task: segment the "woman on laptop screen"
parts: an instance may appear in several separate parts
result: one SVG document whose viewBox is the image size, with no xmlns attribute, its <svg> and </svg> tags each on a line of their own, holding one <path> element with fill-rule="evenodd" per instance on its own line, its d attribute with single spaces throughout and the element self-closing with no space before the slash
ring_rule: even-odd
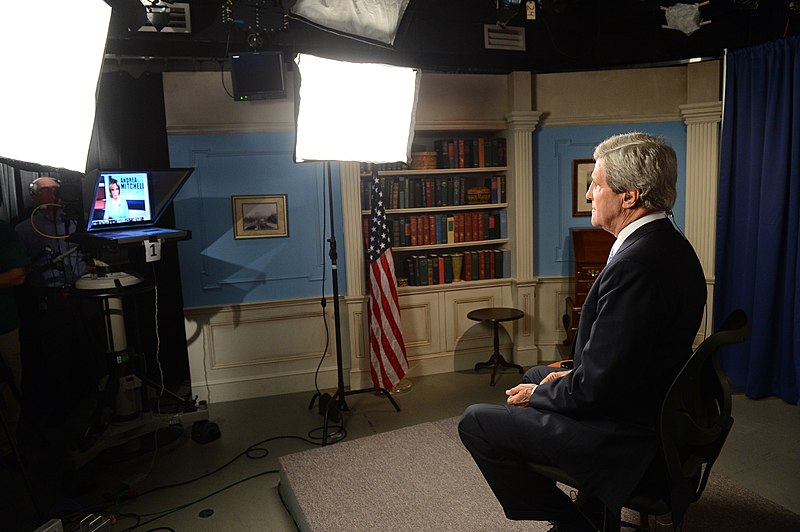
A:
<svg viewBox="0 0 800 532">
<path fill-rule="evenodd" d="M 129 210 L 127 200 L 120 198 L 120 185 L 114 178 L 110 178 L 108 187 L 109 191 L 109 197 L 105 200 L 104 219 L 107 220 L 111 219 L 126 220 L 129 218 Z"/>
</svg>

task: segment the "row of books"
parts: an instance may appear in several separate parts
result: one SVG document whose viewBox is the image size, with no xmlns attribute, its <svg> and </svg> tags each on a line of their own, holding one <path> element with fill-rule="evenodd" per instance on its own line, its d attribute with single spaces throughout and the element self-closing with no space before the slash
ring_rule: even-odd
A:
<svg viewBox="0 0 800 532">
<path fill-rule="evenodd" d="M 396 248 L 415 246 L 462 243 L 507 238 L 507 211 L 501 210 L 496 212 L 486 211 L 478 211 L 462 213 L 434 214 L 417 215 L 394 217 L 387 219 L 392 245 Z M 370 225 L 369 217 L 365 216 L 362 220 L 365 246 L 368 242 Z"/>
<path fill-rule="evenodd" d="M 447 139 L 434 141 L 434 150 L 437 155 L 437 168 L 462 168 L 506 166 L 507 162 L 507 150 L 506 139 L 501 137 L 493 138 L 473 137 L 471 138 L 461 138 Z"/>
<path fill-rule="evenodd" d="M 409 165 L 402 162 L 382 163 L 360 162 L 360 173 L 363 175 L 372 174 L 373 170 L 378 171 L 386 171 L 409 170 Z"/>
<path fill-rule="evenodd" d="M 416 255 L 395 263 L 398 286 L 423 286 L 454 283 L 455 282 L 505 278 L 511 278 L 511 255 L 509 249 L 482 249 L 478 250 L 447 254 Z"/>
<path fill-rule="evenodd" d="M 455 206 L 475 204 L 476 200 L 471 200 L 467 192 L 474 187 L 485 187 L 489 192 L 488 203 L 497 204 L 506 202 L 506 180 L 505 175 L 500 174 L 492 176 L 392 176 L 380 177 L 380 188 L 383 193 L 385 209 L 425 208 L 430 207 Z M 372 182 L 368 178 L 361 181 L 361 198 L 362 204 L 366 209 L 370 204 Z"/>
</svg>

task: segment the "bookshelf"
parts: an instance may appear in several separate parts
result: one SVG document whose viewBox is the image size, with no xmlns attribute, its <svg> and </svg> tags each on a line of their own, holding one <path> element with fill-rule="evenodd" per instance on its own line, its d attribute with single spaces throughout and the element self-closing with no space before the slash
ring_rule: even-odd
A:
<svg viewBox="0 0 800 532">
<path fill-rule="evenodd" d="M 430 286 L 511 278 L 511 251 L 508 246 L 508 210 L 506 173 L 508 169 L 505 153 L 505 138 L 479 135 L 440 138 L 427 136 L 414 137 L 419 151 L 426 148 L 433 151 L 422 151 L 426 156 L 425 165 L 436 164 L 437 168 L 415 168 L 416 157 L 410 168 L 405 165 L 377 165 L 377 172 L 392 240 L 398 287 Z M 373 166 L 362 162 L 360 169 L 360 194 L 364 248 L 368 246 L 370 203 Z"/>
<path fill-rule="evenodd" d="M 513 348 L 515 364 L 531 365 L 539 359 L 535 328 L 535 293 L 539 282 L 534 274 L 532 134 L 539 120 L 539 113 L 531 110 L 531 74 L 519 72 L 506 75 L 484 76 L 423 73 L 412 154 L 425 153 L 427 161 L 422 168 L 414 157 L 410 166 L 380 167 L 378 175 L 386 188 L 397 182 L 397 199 L 384 187 L 388 200 L 387 218 L 393 221 L 422 216 L 447 217 L 456 215 L 503 216 L 504 228 L 490 237 L 473 236 L 450 240 L 440 235 L 426 242 L 401 241 L 399 235 L 392 238 L 404 337 L 413 376 L 469 369 L 485 358 L 493 337 L 489 329 L 467 319 L 468 312 L 480 308 L 502 306 L 520 308 L 526 316 L 501 330 L 502 349 Z M 348 314 L 348 342 L 351 364 L 349 375 L 353 387 L 369 384 L 369 330 L 368 317 L 369 271 L 363 227 L 369 216 L 368 182 L 373 170 L 357 162 L 340 162 L 347 291 L 345 302 Z M 462 280 L 454 282 L 437 277 L 438 283 L 413 284 L 408 273 L 409 260 L 444 256 L 462 254 Z M 443 164 L 443 141 L 474 139 L 482 137 L 503 148 L 496 159 L 464 157 L 464 163 L 451 163 L 448 143 L 448 164 Z M 463 254 L 474 252 L 505 254 L 501 269 L 503 277 L 464 280 Z M 411 192 L 410 184 L 426 178 L 439 185 L 440 196 L 429 200 Z M 472 202 L 465 200 L 460 191 L 480 186 L 488 188 L 488 197 L 473 194 Z M 503 186 L 492 196 L 492 180 Z M 458 204 L 455 196 L 456 184 L 460 183 Z M 404 195 L 400 200 L 400 182 Z"/>
</svg>

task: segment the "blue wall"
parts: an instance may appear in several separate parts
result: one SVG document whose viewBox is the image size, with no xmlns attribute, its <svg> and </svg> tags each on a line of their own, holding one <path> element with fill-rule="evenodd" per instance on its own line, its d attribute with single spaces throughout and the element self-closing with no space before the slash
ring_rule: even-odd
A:
<svg viewBox="0 0 800 532">
<path fill-rule="evenodd" d="M 195 171 L 174 202 L 177 227 L 192 230 L 193 239 L 179 243 L 184 306 L 192 307 L 320 296 L 323 292 L 322 281 L 325 276 L 325 294 L 331 295 L 327 239 L 329 234 L 326 193 L 322 163 L 293 163 L 293 133 L 242 133 L 237 134 L 179 135 L 169 137 L 170 159 L 172 167 L 196 167 Z M 676 150 L 679 165 L 678 200 L 674 209 L 677 222 L 683 227 L 685 204 L 685 161 L 686 127 L 680 122 L 625 125 L 560 127 L 540 129 L 534 133 L 534 195 L 535 273 L 539 276 L 567 276 L 572 274 L 572 253 L 568 230 L 572 227 L 590 227 L 590 217 L 572 217 L 572 159 L 591 158 L 594 147 L 610 135 L 638 130 L 665 136 Z M 289 237 L 240 240 L 233 239 L 231 195 L 287 194 Z M 332 163 L 333 189 L 338 257 L 340 293 L 347 294 L 338 164 Z"/>
<path fill-rule="evenodd" d="M 572 244 L 569 237 L 569 229 L 573 227 L 591 227 L 590 216 L 572 217 L 572 159 L 592 158 L 594 147 L 606 138 L 614 134 L 638 131 L 664 136 L 675 149 L 678 160 L 678 198 L 673 210 L 679 226 L 683 228 L 685 204 L 686 128 L 682 122 L 648 123 L 626 125 L 580 126 L 545 128 L 534 132 L 534 193 L 535 275 L 540 276 L 567 276 L 572 274 Z"/>
<path fill-rule="evenodd" d="M 325 276 L 325 291 L 330 295 L 331 287 L 327 240 L 329 236 L 327 194 L 322 163 L 293 163 L 293 133 L 243 133 L 237 134 L 182 135 L 169 137 L 170 160 L 173 167 L 196 167 L 195 171 L 174 201 L 176 226 L 193 231 L 192 239 L 178 243 L 185 308 L 192 307 L 322 296 L 322 281 Z M 231 196 L 287 194 L 288 238 L 233 239 Z M 337 221 L 338 256 L 340 293 L 346 293 L 345 259 L 341 223 Z M 341 199 L 338 164 L 332 163 L 334 218 L 341 221 Z"/>
</svg>

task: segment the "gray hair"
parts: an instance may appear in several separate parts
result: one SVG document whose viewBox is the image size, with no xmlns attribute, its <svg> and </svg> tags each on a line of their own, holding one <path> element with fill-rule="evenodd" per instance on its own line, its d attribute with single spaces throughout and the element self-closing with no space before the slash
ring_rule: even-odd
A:
<svg viewBox="0 0 800 532">
<path fill-rule="evenodd" d="M 607 184 L 615 192 L 620 193 L 637 188 L 641 193 L 639 204 L 645 208 L 654 211 L 671 209 L 676 200 L 677 158 L 674 150 L 663 137 L 658 137 L 640 132 L 634 132 L 612 136 L 600 143 L 594 150 L 594 159 L 604 159 Z"/>
</svg>

